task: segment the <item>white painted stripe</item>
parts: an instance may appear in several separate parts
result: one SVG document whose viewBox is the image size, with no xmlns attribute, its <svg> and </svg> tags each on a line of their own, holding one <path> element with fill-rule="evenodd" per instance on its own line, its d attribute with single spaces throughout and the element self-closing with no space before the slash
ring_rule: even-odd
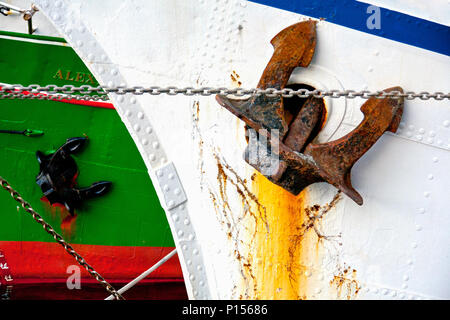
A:
<svg viewBox="0 0 450 320">
<path fill-rule="evenodd" d="M 59 46 L 69 47 L 71 46 L 67 43 L 60 42 L 56 41 L 42 40 L 38 39 L 24 38 L 12 36 L 4 35 L 0 35 L 0 38 L 5 39 L 20 41 L 25 42 L 36 43 L 41 44 L 45 44 Z"/>
</svg>

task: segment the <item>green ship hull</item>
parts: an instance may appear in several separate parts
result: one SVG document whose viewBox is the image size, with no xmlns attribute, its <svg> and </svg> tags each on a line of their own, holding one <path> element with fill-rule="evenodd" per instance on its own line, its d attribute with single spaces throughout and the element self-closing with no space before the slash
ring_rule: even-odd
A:
<svg viewBox="0 0 450 320">
<path fill-rule="evenodd" d="M 141 157 L 125 126 L 111 104 L 90 102 L 79 104 L 48 100 L 0 100 L 0 173 L 59 234 L 66 238 L 107 281 L 120 285 L 136 277 L 174 249 L 174 243 L 166 217 Z M 42 295 L 51 298 L 88 298 L 97 297 L 91 289 L 84 297 L 81 290 L 69 290 L 64 286 L 69 275 L 68 266 L 78 264 L 6 192 L 0 192 L 0 252 L 8 267 L 8 272 L 13 280 L 9 283 L 3 279 L 1 288 L 13 284 L 12 288 L 38 288 L 45 291 L 45 283 L 50 290 Z M 73 49 L 62 39 L 0 32 L 0 83 L 6 84 L 71 85 L 99 85 Z M 83 151 L 73 155 L 79 170 L 75 183 L 77 187 L 87 187 L 97 181 L 111 181 L 112 185 L 108 193 L 94 199 L 86 200 L 73 216 L 61 205 L 51 205 L 36 182 L 40 168 L 36 156 L 38 150 L 48 154 L 54 152 L 70 138 L 87 137 L 87 143 Z M 186 293 L 178 260 L 175 256 L 141 284 L 140 298 L 186 298 Z M 100 285 L 95 284 L 83 269 L 81 286 L 98 287 L 102 295 L 106 294 Z M 27 129 L 44 134 L 32 137 L 5 131 L 22 131 Z M 11 298 L 24 296 L 20 289 L 10 289 L 8 293 Z"/>
</svg>

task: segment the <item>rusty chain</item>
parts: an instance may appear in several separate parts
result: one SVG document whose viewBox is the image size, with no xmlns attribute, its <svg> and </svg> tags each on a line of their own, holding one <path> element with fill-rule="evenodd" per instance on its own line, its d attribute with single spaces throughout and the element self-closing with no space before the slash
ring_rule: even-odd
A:
<svg viewBox="0 0 450 320">
<path fill-rule="evenodd" d="M 16 201 L 21 204 L 25 211 L 31 214 L 34 220 L 43 226 L 44 230 L 51 235 L 55 240 L 57 242 L 64 247 L 64 248 L 69 254 L 75 258 L 79 265 L 85 268 L 89 273 L 94 278 L 105 287 L 105 289 L 117 299 L 125 300 L 121 294 L 115 290 L 113 286 L 106 281 L 97 271 L 85 261 L 83 257 L 74 250 L 72 246 L 65 241 L 48 223 L 44 221 L 42 217 L 33 209 L 29 203 L 25 201 L 17 191 L 13 189 L 7 181 L 0 176 L 0 183 L 3 189 L 9 192 L 12 198 Z"/>
<path fill-rule="evenodd" d="M 419 99 L 424 100 L 434 99 L 439 101 L 446 99 L 450 99 L 450 93 L 436 92 L 431 93 L 424 91 L 418 93 L 410 91 L 405 92 L 395 91 L 388 92 L 382 91 L 373 91 L 363 90 L 359 91 L 351 90 L 315 90 L 301 89 L 295 90 L 290 88 L 278 89 L 274 88 L 260 89 L 229 88 L 221 87 L 216 88 L 208 87 L 195 88 L 191 87 L 180 88 L 172 86 L 166 87 L 161 87 L 155 86 L 147 87 L 135 86 L 131 87 L 119 86 L 115 87 L 103 86 L 94 87 L 87 85 L 83 85 L 78 87 L 71 85 L 66 85 L 59 87 L 55 85 L 40 86 L 34 84 L 29 86 L 15 85 L 7 85 L 0 87 L 0 99 L 23 99 L 56 100 L 68 99 L 102 101 L 110 100 L 106 94 L 110 93 L 118 95 L 123 95 L 127 94 L 140 95 L 147 94 L 156 96 L 157 95 L 166 94 L 171 96 L 178 95 L 192 96 L 197 95 L 203 96 L 218 95 L 251 96 L 265 95 L 269 97 L 283 96 L 287 98 L 295 96 L 302 98 L 312 97 L 321 98 L 327 97 L 334 98 L 339 98 L 344 97 L 349 99 L 360 98 L 367 99 L 374 97 L 381 99 L 386 98 L 403 98 L 407 100 Z M 93 93 L 97 93 L 97 95 L 89 95 Z"/>
</svg>

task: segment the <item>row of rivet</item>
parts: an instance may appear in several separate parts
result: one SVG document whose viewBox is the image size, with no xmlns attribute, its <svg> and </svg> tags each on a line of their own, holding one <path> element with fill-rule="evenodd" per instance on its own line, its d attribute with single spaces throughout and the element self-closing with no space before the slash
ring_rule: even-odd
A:
<svg viewBox="0 0 450 320">
<path fill-rule="evenodd" d="M 436 137 L 437 133 L 433 130 L 430 130 L 427 134 L 427 132 L 423 127 L 416 129 L 414 125 L 407 125 L 403 122 L 401 122 L 398 129 L 396 133 L 397 135 L 404 136 L 410 139 L 423 143 L 427 144 L 432 145 L 446 149 L 450 149 L 450 138 L 448 141 L 444 141 Z M 445 119 L 442 123 L 442 128 L 450 128 L 450 121 Z"/>
<path fill-rule="evenodd" d="M 160 159 L 161 164 L 167 162 L 162 149 L 155 135 L 151 126 L 142 109 L 136 100 L 136 97 L 132 97 L 127 101 L 125 97 L 121 95 L 112 97 L 119 103 L 116 104 L 118 113 L 123 113 L 129 123 L 128 129 L 138 138 L 135 144 L 144 146 L 150 162 L 154 165 L 156 160 Z M 98 79 L 110 86 L 114 86 L 114 82 L 123 84 L 118 70 L 108 61 L 108 57 L 96 43 L 95 39 L 86 40 L 91 34 L 87 32 L 85 27 L 78 25 L 78 29 L 62 28 L 60 18 L 61 14 L 64 14 L 62 2 L 57 0 L 53 5 L 60 10 L 54 12 L 51 16 L 62 30 L 67 31 L 68 38 L 75 44 L 77 49 L 83 54 L 83 50 L 88 50 L 90 46 L 95 50 L 83 56 L 88 58 L 89 61 L 95 61 L 97 56 L 104 65 L 96 65 L 94 70 L 98 73 Z M 174 224 L 177 237 L 183 237 L 186 231 L 189 235 L 187 239 L 192 242 L 195 238 L 195 234 L 186 213 L 186 217 L 183 221 L 185 230 L 177 223 Z M 193 257 L 198 261 L 196 269 L 197 273 L 203 270 L 199 248 L 193 248 L 192 253 Z M 207 291 L 205 280 L 203 275 L 196 275 L 199 280 L 199 285 L 204 288 L 201 297 L 205 299 L 209 298 Z M 190 256 L 189 251 L 190 247 L 185 244 L 181 246 L 184 255 Z M 48 2 L 44 0 L 42 1 L 36 0 L 38 6 L 40 1 L 41 7 L 45 8 L 49 8 Z M 192 282 L 196 278 L 194 270 L 191 270 L 189 278 Z M 188 268 L 192 269 L 192 259 L 185 261 Z M 176 223 L 178 219 L 176 214 L 171 215 L 169 210 L 168 215 L 172 217 Z M 171 209 L 176 212 L 177 208 L 185 209 L 185 204 Z M 195 289 L 193 293 L 195 297 L 200 297 L 199 292 Z M 174 189 L 174 196 L 180 195 L 181 191 Z M 168 192 L 167 188 L 162 187 L 163 192 Z M 150 144 L 154 152 L 148 150 Z M 89 46 L 83 46 L 86 42 Z M 110 69 L 108 73 L 106 69 Z M 167 203 L 169 207 L 172 205 Z"/>
<path fill-rule="evenodd" d="M 357 285 L 359 293 L 353 295 L 353 298 L 358 298 L 361 292 L 363 294 L 360 298 L 364 299 L 370 296 L 367 295 L 374 295 L 378 297 L 376 298 L 386 299 L 390 297 L 394 299 L 407 299 L 414 300 L 431 299 L 433 298 L 406 291 L 409 286 L 402 284 L 402 289 L 392 288 L 387 288 L 385 287 L 358 281 Z M 325 279 L 333 279 L 334 275 L 330 273 L 325 276 L 325 274 L 319 270 L 315 269 L 311 267 L 301 273 L 308 278 L 312 278 L 314 275 L 314 279 L 318 284 L 319 282 L 323 283 Z M 324 287 L 317 286 L 314 290 L 310 297 L 314 299 L 320 299 L 320 294 L 326 292 L 328 288 L 324 290 Z M 402 280 L 406 283 L 409 279 L 409 275 L 404 275 Z M 408 265 L 412 265 L 412 260 L 408 260 L 407 263 Z M 349 281 L 354 281 L 354 279 L 350 278 L 344 278 Z M 329 280 L 326 280 L 324 283 L 329 284 Z"/>
<path fill-rule="evenodd" d="M 206 27 L 207 27 L 205 35 L 206 41 L 202 42 L 202 47 L 197 49 L 200 53 L 198 63 L 200 70 L 217 68 L 219 70 L 228 70 L 233 61 L 233 57 L 237 52 L 239 43 L 238 36 L 241 31 L 245 14 L 245 10 L 241 10 L 247 6 L 246 1 L 224 0 L 218 0 L 213 5 L 205 0 L 200 0 L 200 4 L 207 6 L 208 10 L 211 7 L 212 12 L 209 13 L 210 17 Z M 214 80 L 218 83 L 222 83 L 227 80 L 222 77 L 218 77 Z M 212 71 L 211 74 L 207 74 L 205 80 L 210 84 Z M 235 283 L 234 273 L 231 273 L 230 282 Z M 216 252 L 219 256 L 223 253 L 219 247 Z M 194 295 L 198 297 L 198 292 L 194 291 Z M 231 250 L 227 256 L 231 257 Z M 233 12 L 233 5 L 235 8 Z M 209 62 L 204 61 L 209 60 Z"/>
<path fill-rule="evenodd" d="M 385 287 L 358 281 L 358 291 L 363 294 L 361 298 L 364 299 L 368 297 L 368 295 L 374 295 L 378 297 L 376 298 L 386 299 L 390 297 L 394 299 L 408 299 L 412 300 L 431 299 L 429 297 L 406 291 L 408 287 L 405 283 L 410 279 L 408 275 L 405 274 L 402 279 L 404 283 L 402 286 L 402 289 L 387 288 Z M 318 271 L 315 279 L 319 282 L 323 282 L 325 278 L 330 279 L 334 278 L 332 274 L 327 274 L 326 278 L 322 272 Z M 320 294 L 325 291 L 320 287 L 316 287 L 313 294 L 310 296 L 313 298 L 320 298 Z M 311 278 L 313 274 L 312 270 L 308 270 L 303 273 L 306 277 Z M 412 260 L 408 260 L 407 263 L 408 265 L 412 265 Z M 359 293 L 352 296 L 358 299 Z M 354 281 L 354 279 L 346 278 L 346 280 L 350 281 Z M 330 281 L 326 281 L 327 285 Z"/>
<path fill-rule="evenodd" d="M 426 137 L 426 130 L 423 128 L 419 128 L 415 133 L 415 125 L 407 125 L 403 122 L 401 122 L 398 129 L 396 133 L 397 135 L 405 137 L 409 139 L 424 143 L 425 144 L 434 145 L 443 148 L 450 149 L 450 138 L 447 142 L 436 138 L 436 132 L 431 129 L 428 133 L 428 137 Z M 444 120 L 441 125 L 446 128 L 450 128 L 450 120 Z M 372 53 L 376 57 L 380 56 L 380 51 L 376 50 Z M 368 72 L 373 72 L 374 68 L 370 65 L 367 69 Z M 366 84 L 362 86 L 362 90 L 368 90 L 368 85 Z"/>
<path fill-rule="evenodd" d="M 225 70 L 229 69 L 229 64 L 233 62 L 233 57 L 237 52 L 239 41 L 237 38 L 242 28 L 242 23 L 245 13 L 241 6 L 242 1 L 230 1 L 231 3 L 227 0 L 217 1 L 217 4 L 212 6 L 204 0 L 200 0 L 201 4 L 212 8 L 212 12 L 208 15 L 210 16 L 205 35 L 206 41 L 202 42 L 202 47 L 199 51 L 201 52 L 199 58 L 199 65 L 201 69 L 211 69 L 215 68 L 219 70 Z M 221 83 L 224 79 L 217 77 L 216 82 Z M 207 58 L 209 62 L 205 62 Z M 240 21 L 235 20 L 240 18 Z M 233 12 L 233 5 L 235 8 Z"/>
<path fill-rule="evenodd" d="M 414 262 L 413 262 L 416 255 L 416 250 L 419 246 L 418 241 L 419 236 L 417 233 L 415 237 L 416 238 L 416 242 L 415 240 L 411 245 L 411 248 L 414 249 L 413 254 L 412 253 L 413 258 L 409 259 L 408 258 L 407 265 L 411 273 L 412 269 Z M 402 288 L 404 289 L 408 288 L 408 283 L 409 277 L 406 273 L 403 277 L 403 281 Z M 424 215 L 426 212 L 426 206 L 418 208 L 417 213 L 420 215 Z M 423 228 L 422 225 L 416 222 L 415 227 L 416 232 L 422 231 Z M 431 191 L 426 191 L 425 190 L 423 194 L 425 198 L 429 199 L 431 196 Z M 430 184 L 433 179 L 434 181 L 434 176 L 431 172 L 427 176 L 427 180 L 428 180 Z M 440 161 L 438 157 L 433 157 L 431 160 L 432 163 L 436 164 Z M 418 220 L 420 216 L 418 216 L 417 218 L 416 216 L 416 221 Z M 433 165 L 428 167 L 433 168 Z"/>
<path fill-rule="evenodd" d="M 421 127 L 416 129 L 414 125 L 407 125 L 403 122 L 401 122 L 395 134 L 388 131 L 388 134 L 393 134 L 408 140 L 415 141 L 427 145 L 449 150 L 450 148 L 450 136 L 445 142 L 445 138 L 438 138 L 436 131 L 432 130 L 428 131 Z M 342 123 L 357 127 L 361 121 L 355 118 L 350 121 L 345 121 Z M 448 120 L 442 122 L 442 127 L 446 128 L 450 127 L 450 124 Z"/>
<path fill-rule="evenodd" d="M 114 97 L 121 107 L 118 111 L 122 109 L 123 113 L 130 124 L 129 131 L 133 133 L 138 138 L 136 144 L 142 146 L 153 168 L 158 166 L 157 160 L 159 159 L 159 165 L 165 164 L 167 160 L 153 129 L 145 114 L 134 96 L 115 95 Z M 193 228 L 189 226 L 189 221 L 187 217 L 184 221 L 184 228 L 177 223 L 174 224 L 174 230 L 177 237 L 181 239 L 185 233 L 189 233 L 188 240 L 193 241 L 195 238 Z M 104 77 L 118 77 L 119 73 L 117 69 L 111 69 L 109 73 L 105 70 L 109 67 L 101 64 L 97 70 Z M 193 245 L 188 246 L 185 244 L 181 246 L 183 252 L 183 256 L 190 256 L 188 251 Z M 174 196 L 179 196 L 182 192 L 179 187 L 173 190 Z M 198 249 L 193 249 L 192 253 L 201 261 Z M 175 205 L 174 200 L 168 200 L 166 203 L 169 208 Z M 164 185 L 161 189 L 166 194 L 170 191 L 168 186 Z M 192 263 L 190 259 L 186 259 L 186 264 L 189 269 Z M 197 290 L 194 289 L 193 293 L 194 297 L 200 297 Z M 193 283 L 194 274 L 191 270 L 189 278 Z M 205 280 L 199 280 L 199 286 L 205 286 Z M 206 299 L 209 297 L 206 291 L 200 296 Z M 174 172 L 167 177 L 171 180 L 175 179 Z M 109 80 L 108 86 L 113 87 L 115 82 Z M 156 174 L 161 177 L 162 171 L 157 169 Z M 201 262 L 196 271 L 202 271 Z M 178 220 L 176 215 L 172 215 L 174 222 Z M 205 277 L 202 274 L 196 276 L 201 279 Z M 180 205 L 181 210 L 185 210 L 185 205 Z M 102 62 L 107 59 L 102 58 Z M 179 239 L 176 243 L 180 243 Z M 176 207 L 171 210 L 176 210 Z M 169 216 L 171 212 L 169 209 Z M 197 286 L 191 286 L 194 288 Z"/>
<path fill-rule="evenodd" d="M 189 281 L 192 288 L 192 294 L 194 298 L 205 299 L 210 298 L 206 286 L 206 277 L 203 271 L 203 258 L 201 254 L 200 247 L 196 240 L 195 232 L 190 220 L 188 212 L 186 207 L 187 199 L 178 176 L 174 165 L 170 163 L 165 166 L 160 168 L 155 172 L 163 193 L 168 210 L 168 215 L 169 221 L 174 232 L 174 238 L 178 246 L 178 253 L 184 262 L 187 270 L 183 270 L 185 278 L 185 281 Z"/>
<path fill-rule="evenodd" d="M 164 195 L 165 200 L 168 209 L 172 209 L 172 208 L 180 205 L 187 201 L 187 197 L 183 190 L 181 182 L 177 174 L 175 167 L 173 163 L 169 163 L 163 167 L 160 167 L 156 172 L 157 178 L 161 189 Z"/>
<path fill-rule="evenodd" d="M 179 255 L 183 255 L 187 270 L 187 277 L 191 283 L 193 289 L 192 293 L 195 299 L 208 299 L 210 298 L 207 286 L 206 285 L 206 278 L 203 260 L 201 253 L 200 245 L 197 243 L 195 233 L 191 225 L 188 213 L 186 209 L 186 204 L 183 204 L 170 210 L 170 217 L 175 229 L 177 232 L 175 236 L 180 249 Z"/>
</svg>

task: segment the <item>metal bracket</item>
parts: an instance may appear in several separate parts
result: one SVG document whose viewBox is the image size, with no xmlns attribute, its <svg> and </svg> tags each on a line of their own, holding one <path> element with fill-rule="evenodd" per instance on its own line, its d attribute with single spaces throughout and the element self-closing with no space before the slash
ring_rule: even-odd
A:
<svg viewBox="0 0 450 320">
<path fill-rule="evenodd" d="M 182 204 L 187 201 L 187 198 L 175 168 L 174 163 L 170 162 L 156 171 L 156 175 L 161 189 L 163 193 L 166 205 L 169 210 L 174 208 Z"/>
</svg>

